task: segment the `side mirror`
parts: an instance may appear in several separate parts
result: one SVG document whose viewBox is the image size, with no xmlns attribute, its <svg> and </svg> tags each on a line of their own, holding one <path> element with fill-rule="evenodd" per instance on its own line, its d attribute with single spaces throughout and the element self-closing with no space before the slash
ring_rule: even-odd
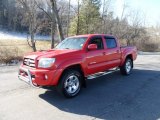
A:
<svg viewBox="0 0 160 120">
<path fill-rule="evenodd" d="M 98 48 L 96 44 L 89 44 L 88 47 L 89 52 L 90 51 L 94 50 L 98 50 L 96 49 Z"/>
</svg>

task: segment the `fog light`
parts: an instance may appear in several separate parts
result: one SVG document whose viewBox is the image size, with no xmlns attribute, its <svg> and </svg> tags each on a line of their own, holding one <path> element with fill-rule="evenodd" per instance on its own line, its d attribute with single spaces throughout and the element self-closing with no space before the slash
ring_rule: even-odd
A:
<svg viewBox="0 0 160 120">
<path fill-rule="evenodd" d="M 32 80 L 35 80 L 35 75 L 31 75 Z"/>
<path fill-rule="evenodd" d="M 48 76 L 46 74 L 45 77 L 46 81 L 48 78 Z"/>
</svg>

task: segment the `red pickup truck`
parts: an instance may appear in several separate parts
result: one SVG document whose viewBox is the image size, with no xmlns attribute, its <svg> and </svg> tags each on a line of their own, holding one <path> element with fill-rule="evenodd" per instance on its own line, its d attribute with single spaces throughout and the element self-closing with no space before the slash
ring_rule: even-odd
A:
<svg viewBox="0 0 160 120">
<path fill-rule="evenodd" d="M 137 56 L 137 51 L 136 47 L 120 47 L 119 41 L 115 37 L 111 35 L 97 34 L 90 34 L 88 35 L 83 35 L 75 36 L 67 38 L 60 43 L 53 49 L 45 51 L 41 51 L 30 53 L 25 56 L 21 65 L 19 69 L 19 76 L 18 74 L 19 79 L 24 81 L 35 87 L 44 86 L 55 86 L 60 93 L 66 97 L 73 97 L 77 95 L 80 91 L 82 86 L 85 86 L 85 80 L 90 76 L 107 71 L 114 68 L 120 68 L 121 73 L 124 75 L 129 75 L 132 71 L 133 66 L 133 62 Z"/>
</svg>

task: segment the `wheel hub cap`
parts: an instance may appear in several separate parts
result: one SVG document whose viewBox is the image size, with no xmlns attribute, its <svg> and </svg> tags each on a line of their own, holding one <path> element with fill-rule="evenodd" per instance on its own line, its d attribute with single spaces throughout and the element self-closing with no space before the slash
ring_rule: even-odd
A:
<svg viewBox="0 0 160 120">
<path fill-rule="evenodd" d="M 72 75 L 68 77 L 65 82 L 64 87 L 66 91 L 70 94 L 72 94 L 76 92 L 78 90 L 79 86 L 79 80 L 77 76 L 76 75 Z"/>
<path fill-rule="evenodd" d="M 131 70 L 132 66 L 132 65 L 130 61 L 129 60 L 126 64 L 126 70 L 128 74 Z"/>
</svg>

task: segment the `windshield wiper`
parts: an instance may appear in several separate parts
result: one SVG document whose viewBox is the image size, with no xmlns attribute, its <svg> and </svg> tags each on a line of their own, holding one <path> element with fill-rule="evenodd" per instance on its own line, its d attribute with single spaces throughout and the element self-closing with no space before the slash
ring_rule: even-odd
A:
<svg viewBox="0 0 160 120">
<path fill-rule="evenodd" d="M 69 48 L 63 48 L 66 49 L 71 49 Z"/>
</svg>

